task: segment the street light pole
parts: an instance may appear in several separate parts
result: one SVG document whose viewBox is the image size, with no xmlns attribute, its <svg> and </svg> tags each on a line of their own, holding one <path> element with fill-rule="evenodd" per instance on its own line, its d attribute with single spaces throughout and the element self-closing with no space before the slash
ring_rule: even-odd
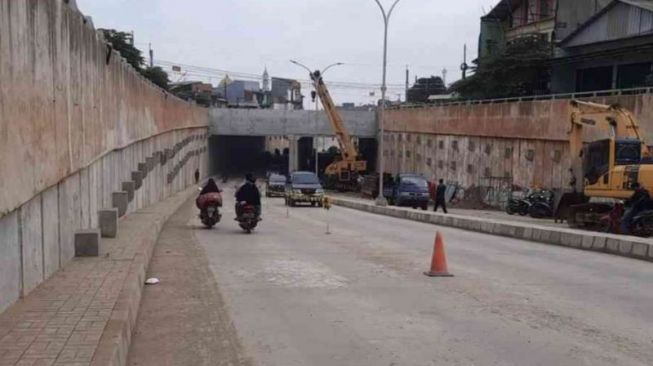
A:
<svg viewBox="0 0 653 366">
<path fill-rule="evenodd" d="M 387 63 L 387 49 L 388 27 L 390 18 L 393 11 L 399 0 L 395 0 L 387 13 L 379 0 L 375 0 L 381 11 L 384 23 L 383 63 L 381 93 L 382 98 L 381 103 L 379 117 L 378 157 L 379 167 L 378 166 L 379 176 L 379 191 L 377 196 L 376 203 L 379 206 L 387 206 L 388 202 L 383 193 L 384 179 L 384 163 L 385 165 L 384 152 L 385 110 L 387 85 L 386 83 Z"/>
</svg>

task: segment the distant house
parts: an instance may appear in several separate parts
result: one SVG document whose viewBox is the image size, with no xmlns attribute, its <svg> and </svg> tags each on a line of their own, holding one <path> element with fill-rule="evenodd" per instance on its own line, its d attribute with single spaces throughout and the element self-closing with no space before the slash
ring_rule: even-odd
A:
<svg viewBox="0 0 653 366">
<path fill-rule="evenodd" d="M 185 100 L 193 100 L 198 104 L 208 107 L 212 105 L 213 97 L 213 86 L 210 84 L 197 81 L 187 81 L 183 82 L 171 83 L 169 86 L 169 91 L 175 95 Z"/>
<path fill-rule="evenodd" d="M 236 108 L 258 108 L 259 106 L 257 95 L 260 90 L 260 85 L 258 81 L 235 80 L 224 79 L 216 89 L 216 93 L 222 96 L 227 102 L 229 107 Z"/>
<path fill-rule="evenodd" d="M 652 77 L 653 43 L 653 0 L 614 0 L 562 39 L 558 45 L 552 69 L 552 90 L 559 93 L 634 88 L 649 85 Z"/>
<path fill-rule="evenodd" d="M 274 77 L 272 77 L 271 94 L 272 109 L 295 110 L 299 110 L 303 109 L 303 99 L 304 97 L 301 93 L 301 85 L 297 80 Z"/>
</svg>

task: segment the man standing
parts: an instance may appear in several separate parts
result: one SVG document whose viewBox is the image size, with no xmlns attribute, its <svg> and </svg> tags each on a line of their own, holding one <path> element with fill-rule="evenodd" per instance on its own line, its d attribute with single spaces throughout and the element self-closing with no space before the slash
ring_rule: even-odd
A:
<svg viewBox="0 0 653 366">
<path fill-rule="evenodd" d="M 434 212 L 437 212 L 438 207 L 442 207 L 444 213 L 447 214 L 446 201 L 445 197 L 446 191 L 446 186 L 443 181 L 443 179 L 439 179 L 439 183 L 435 191 L 435 203 Z"/>
</svg>

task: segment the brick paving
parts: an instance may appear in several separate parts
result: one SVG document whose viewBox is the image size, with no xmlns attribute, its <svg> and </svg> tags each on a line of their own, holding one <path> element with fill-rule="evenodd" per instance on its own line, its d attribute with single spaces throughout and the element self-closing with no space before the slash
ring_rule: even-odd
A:
<svg viewBox="0 0 653 366">
<path fill-rule="evenodd" d="M 157 210 L 170 210 L 173 205 L 164 201 L 149 208 L 130 215 L 120 221 L 118 239 L 102 239 L 100 256 L 95 258 L 75 258 L 51 277 L 26 296 L 0 315 L 0 366 L 89 366 L 98 347 L 99 343 L 129 272 L 130 266 L 137 254 L 141 252 L 144 232 L 142 227 L 158 217 Z"/>
</svg>

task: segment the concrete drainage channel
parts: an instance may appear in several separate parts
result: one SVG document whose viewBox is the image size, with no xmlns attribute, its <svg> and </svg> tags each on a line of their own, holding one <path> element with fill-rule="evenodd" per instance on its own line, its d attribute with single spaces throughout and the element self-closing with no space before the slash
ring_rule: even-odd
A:
<svg viewBox="0 0 653 366">
<path fill-rule="evenodd" d="M 419 211 L 393 207 L 381 207 L 373 204 L 336 197 L 331 197 L 332 203 L 340 206 L 372 213 L 438 225 L 453 227 L 466 230 L 507 237 L 598 252 L 640 259 L 653 262 L 653 244 L 650 239 L 582 231 L 573 229 L 554 228 L 529 224 L 508 222 L 496 220 L 480 219 L 466 216 Z"/>
</svg>

